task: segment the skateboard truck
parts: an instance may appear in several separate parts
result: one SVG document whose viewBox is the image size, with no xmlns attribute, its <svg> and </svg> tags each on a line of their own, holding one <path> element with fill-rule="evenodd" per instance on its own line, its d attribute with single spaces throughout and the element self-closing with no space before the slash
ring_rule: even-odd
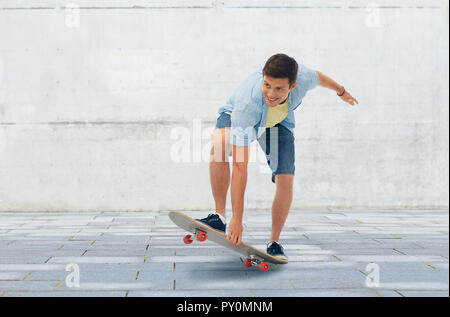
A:
<svg viewBox="0 0 450 317">
<path fill-rule="evenodd" d="M 190 244 L 195 240 L 202 242 L 207 240 L 207 233 L 196 228 L 193 232 L 193 236 L 191 235 L 186 235 L 183 239 L 184 243 L 186 244 Z"/>
<path fill-rule="evenodd" d="M 250 267 L 255 266 L 259 266 L 260 270 L 264 272 L 268 271 L 270 267 L 268 263 L 263 261 L 265 260 L 264 259 L 255 255 L 250 255 L 248 259 L 247 257 L 244 261 L 241 257 L 241 259 L 245 265 L 245 266 Z"/>
</svg>

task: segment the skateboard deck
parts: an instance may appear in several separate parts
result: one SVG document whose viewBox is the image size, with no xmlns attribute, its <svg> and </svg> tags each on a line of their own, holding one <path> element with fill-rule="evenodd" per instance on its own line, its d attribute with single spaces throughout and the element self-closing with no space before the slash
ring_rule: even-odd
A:
<svg viewBox="0 0 450 317">
<path fill-rule="evenodd" d="M 169 218 L 179 227 L 187 231 L 192 233 L 192 235 L 186 235 L 183 240 L 185 244 L 190 244 L 195 240 L 202 242 L 208 240 L 218 244 L 242 255 L 246 258 L 243 261 L 246 267 L 259 266 L 262 271 L 266 271 L 270 268 L 268 263 L 279 264 L 285 264 L 289 261 L 272 256 L 261 250 L 243 242 L 239 245 L 236 245 L 226 240 L 226 234 L 220 231 L 214 229 L 198 221 L 179 211 L 171 210 L 169 213 Z"/>
</svg>

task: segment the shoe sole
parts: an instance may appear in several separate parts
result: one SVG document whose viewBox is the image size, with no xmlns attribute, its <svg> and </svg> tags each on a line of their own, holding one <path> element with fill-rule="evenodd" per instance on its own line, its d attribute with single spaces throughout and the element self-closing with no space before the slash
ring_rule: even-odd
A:
<svg viewBox="0 0 450 317">
<path fill-rule="evenodd" d="M 288 261 L 288 257 L 284 255 L 275 255 L 265 252 L 268 254 L 279 259 L 284 261 Z"/>
</svg>

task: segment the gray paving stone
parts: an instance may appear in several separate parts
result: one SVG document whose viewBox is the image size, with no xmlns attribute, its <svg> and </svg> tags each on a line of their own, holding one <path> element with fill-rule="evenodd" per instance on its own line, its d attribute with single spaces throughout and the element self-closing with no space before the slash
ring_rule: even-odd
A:
<svg viewBox="0 0 450 317">
<path fill-rule="evenodd" d="M 448 292 L 449 290 L 448 283 L 448 279 L 447 282 L 428 282 L 430 281 L 424 282 L 397 282 L 383 283 L 381 282 L 378 288 L 383 289 L 391 289 L 396 290 L 403 294 L 406 291 L 431 291 Z"/>
<path fill-rule="evenodd" d="M 98 249 L 92 248 L 94 249 L 88 249 L 84 254 L 83 252 L 83 257 L 139 257 L 143 258 L 146 254 L 145 249 L 134 249 L 130 248 L 129 250 L 125 249 L 119 249 L 115 250 L 111 248 L 112 249 Z"/>
<path fill-rule="evenodd" d="M 147 284 L 152 286 L 148 290 L 172 290 L 176 288 L 176 281 L 179 275 L 184 278 L 183 274 L 171 271 L 150 271 L 145 269 L 138 273 L 136 282 Z"/>
<path fill-rule="evenodd" d="M 415 255 L 436 256 L 440 256 L 444 255 L 448 257 L 449 252 L 449 248 L 445 249 L 438 248 L 430 250 L 431 249 L 423 249 L 415 248 L 409 249 L 411 248 L 396 247 L 395 250 L 400 253 L 406 255 Z"/>
<path fill-rule="evenodd" d="M 447 271 L 449 270 L 449 265 L 448 260 L 447 258 L 447 262 L 435 262 L 431 265 L 435 268 L 438 269 L 448 270 Z"/>
<path fill-rule="evenodd" d="M 151 291 L 152 290 L 144 291 L 129 291 L 127 298 L 128 297 L 183 297 L 249 297 L 253 296 L 251 290 L 210 290 L 192 289 L 190 290 L 171 290 L 167 291 L 163 290 Z"/>
<path fill-rule="evenodd" d="M 331 243 L 331 242 L 326 243 L 314 242 L 311 244 L 315 244 L 321 246 L 322 249 L 332 250 L 353 249 L 365 249 L 370 248 L 377 249 L 382 247 L 380 244 L 372 240 L 373 241 L 358 241 L 360 242 L 353 240 L 355 241 L 349 242 L 335 242 Z M 391 249 L 390 245 L 384 247 L 387 248 Z"/>
<path fill-rule="evenodd" d="M 378 263 L 385 262 L 394 262 L 392 263 L 409 262 L 413 263 L 416 262 L 426 262 L 430 263 L 437 262 L 442 262 L 443 258 L 440 256 L 413 255 L 405 255 L 399 254 L 397 255 L 340 255 L 339 257 L 342 261 L 357 262 L 374 262 Z"/>
<path fill-rule="evenodd" d="M 3 297 L 125 297 L 128 292 L 123 290 L 119 291 L 76 291 L 72 290 L 70 291 L 46 291 L 48 292 L 40 291 L 24 291 L 22 292 L 6 291 Z"/>
<path fill-rule="evenodd" d="M 85 263 L 108 264 L 117 263 L 143 263 L 145 257 L 111 257 L 89 256 L 82 256 L 78 257 L 54 257 L 49 260 L 48 263 L 66 263 L 64 264 L 73 263 L 78 263 L 76 264 Z"/>
<path fill-rule="evenodd" d="M 25 280 L 28 281 L 52 281 L 55 283 L 59 281 L 64 281 L 69 272 L 65 272 L 65 267 L 60 270 L 44 271 L 30 271 L 26 276 Z"/>
<path fill-rule="evenodd" d="M 167 263 L 181 263 L 185 262 L 192 263 L 212 263 L 223 262 L 221 263 L 236 262 L 236 256 L 230 256 L 232 255 L 228 256 L 155 256 L 147 258 L 146 263 L 158 262 Z"/>
<path fill-rule="evenodd" d="M 403 290 L 399 292 L 406 297 L 449 297 L 449 291 L 429 291 L 425 290 L 419 291 L 405 291 Z"/>
<path fill-rule="evenodd" d="M 145 250 L 149 247 L 150 241 L 141 242 L 137 243 L 131 242 L 128 243 L 124 242 L 120 242 L 114 243 L 110 241 L 100 240 L 95 240 L 97 241 L 92 241 L 87 248 L 91 250 L 97 249 L 110 250 L 110 249 L 115 250 L 139 249 Z"/>
<path fill-rule="evenodd" d="M 362 255 L 360 256 L 367 255 L 396 255 L 401 254 L 401 253 L 392 248 L 369 248 L 365 249 L 347 249 L 329 250 L 328 252 L 335 255 L 339 257 L 343 255 Z"/>
<path fill-rule="evenodd" d="M 324 288 L 331 289 L 338 288 L 336 289 L 359 288 L 366 288 L 366 276 L 357 270 L 340 269 L 334 268 L 336 269 L 315 269 L 303 270 L 302 274 L 289 278 L 295 289 L 306 289 L 313 288 L 311 289 Z"/>
<path fill-rule="evenodd" d="M 151 262 L 144 262 L 144 264 L 142 266 L 142 270 L 149 271 L 168 271 L 172 272 L 176 269 L 182 264 L 177 263 Z"/>
<path fill-rule="evenodd" d="M 0 292 L 3 291 L 50 291 L 56 287 L 56 283 L 52 281 L 0 281 Z"/>
<path fill-rule="evenodd" d="M 406 297 L 398 291 L 396 290 L 388 290 L 376 288 L 369 288 L 379 297 Z"/>
<path fill-rule="evenodd" d="M 194 251 L 196 256 L 209 256 L 214 257 L 216 256 L 221 257 L 225 256 L 230 257 L 234 257 L 238 256 L 232 251 L 225 248 L 211 248 L 195 249 L 185 248 L 183 249 L 178 249 L 174 251 L 174 255 L 179 256 L 187 256 L 192 255 Z M 158 254 L 159 249 L 155 251 L 157 252 L 148 253 L 151 254 Z M 150 250 L 153 251 L 155 250 Z"/>
<path fill-rule="evenodd" d="M 176 279 L 176 284 L 175 289 L 179 290 L 182 289 L 186 290 L 191 289 L 195 290 L 198 289 L 212 289 L 216 290 L 220 289 L 224 290 L 249 289 L 294 289 L 288 280 L 279 280 L 275 283 L 271 282 L 263 283 L 260 281 L 263 280 L 267 272 L 256 271 L 254 276 L 250 277 L 244 269 L 240 271 L 194 271 L 189 274 L 183 274 L 181 279 Z"/>
<path fill-rule="evenodd" d="M 1 272 L 0 270 L 0 281 L 17 281 L 22 280 L 26 277 L 28 273 L 24 272 Z"/>
<path fill-rule="evenodd" d="M 51 256 L 42 255 L 32 256 L 22 255 L 19 260 L 23 263 L 33 264 L 40 263 L 44 263 L 48 261 L 50 257 Z M 17 263 L 18 261 L 17 257 L 5 256 L 0 256 L 0 264 L 10 264 Z"/>
<path fill-rule="evenodd" d="M 168 290 L 172 289 L 173 285 L 173 281 L 164 281 L 156 280 L 151 282 L 145 283 L 140 283 L 136 281 L 126 282 L 101 282 L 97 283 L 93 282 L 80 282 L 80 286 L 75 289 L 78 291 L 111 291 L 134 290 Z M 76 287 L 68 288 L 65 283 L 61 283 L 56 290 L 59 291 L 67 291 L 72 290 Z"/>
<path fill-rule="evenodd" d="M 142 265 L 126 264 L 78 264 L 80 283 L 99 283 L 106 282 L 110 283 L 115 282 L 119 283 L 132 282 L 136 280 L 137 273 L 141 270 Z M 32 271 L 26 278 L 26 280 L 51 281 L 56 281 L 60 280 L 65 283 L 66 277 L 72 272 L 72 268 L 67 271 L 64 267 L 59 270 L 45 271 Z"/>
<path fill-rule="evenodd" d="M 65 269 L 65 265 L 61 264 L 31 264 L 19 263 L 15 263 L 13 264 L 0 264 L 0 272 L 22 271 L 46 271 L 63 270 Z"/>
<path fill-rule="evenodd" d="M 321 255 L 310 255 L 306 254 L 298 255 L 287 253 L 287 254 L 289 258 L 289 262 L 323 262 L 338 261 L 338 259 L 334 256 L 329 254 Z"/>
<path fill-rule="evenodd" d="M 359 288 L 351 289 L 335 289 L 314 288 L 310 289 L 305 289 L 283 290 L 267 290 L 255 289 L 251 290 L 252 295 L 258 297 L 372 297 L 381 296 L 377 294 L 377 293 L 370 289 Z"/>
</svg>

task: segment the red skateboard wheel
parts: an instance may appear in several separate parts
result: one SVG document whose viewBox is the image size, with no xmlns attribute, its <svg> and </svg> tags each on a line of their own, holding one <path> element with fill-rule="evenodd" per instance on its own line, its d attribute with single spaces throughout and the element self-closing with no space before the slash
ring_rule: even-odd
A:
<svg viewBox="0 0 450 317">
<path fill-rule="evenodd" d="M 200 232 L 197 236 L 197 240 L 201 242 L 206 241 L 207 239 L 207 233 L 205 232 Z"/>
<path fill-rule="evenodd" d="M 268 263 L 264 262 L 263 262 L 260 267 L 261 271 L 265 272 L 269 270 L 269 266 L 270 267 Z"/>
<path fill-rule="evenodd" d="M 249 258 L 245 260 L 244 263 L 246 267 L 252 267 L 251 258 L 250 260 Z"/>
<path fill-rule="evenodd" d="M 194 241 L 190 238 L 193 236 L 189 235 L 187 235 L 183 238 L 183 242 L 186 244 L 190 244 Z"/>
</svg>

